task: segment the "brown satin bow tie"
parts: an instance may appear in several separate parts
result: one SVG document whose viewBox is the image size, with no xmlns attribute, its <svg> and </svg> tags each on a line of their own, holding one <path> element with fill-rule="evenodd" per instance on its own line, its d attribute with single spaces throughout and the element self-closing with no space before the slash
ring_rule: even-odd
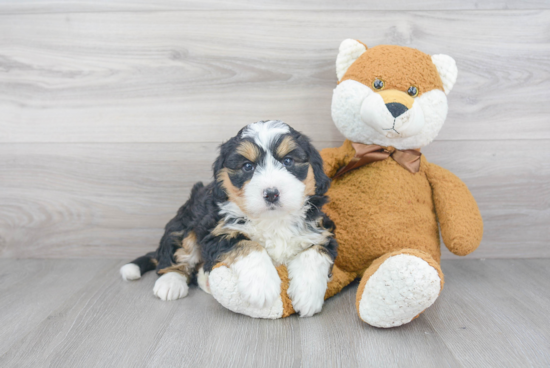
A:
<svg viewBox="0 0 550 368">
<path fill-rule="evenodd" d="M 345 166 L 338 171 L 334 177 L 334 179 L 348 172 L 373 162 L 385 160 L 390 157 L 405 169 L 412 173 L 418 173 L 420 166 L 420 160 L 421 154 L 419 150 L 410 149 L 408 150 L 398 150 L 393 147 L 384 147 L 372 144 L 368 145 L 359 143 L 351 143 L 356 153 L 353 159 Z"/>
</svg>

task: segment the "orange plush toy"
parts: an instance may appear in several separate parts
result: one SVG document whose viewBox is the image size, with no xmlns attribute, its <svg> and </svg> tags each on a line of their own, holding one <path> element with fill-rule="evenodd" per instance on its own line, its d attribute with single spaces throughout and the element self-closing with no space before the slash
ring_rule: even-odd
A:
<svg viewBox="0 0 550 368">
<path fill-rule="evenodd" d="M 332 278 L 327 287 L 326 298 L 334 295 L 356 278 L 360 278 L 356 301 L 358 315 L 364 322 L 377 327 L 393 327 L 408 323 L 434 303 L 442 289 L 444 280 L 440 265 L 440 249 L 439 232 L 448 249 L 456 255 L 466 255 L 478 248 L 483 232 L 482 219 L 476 203 L 465 184 L 449 171 L 428 162 L 420 152 L 421 148 L 432 142 L 443 125 L 447 114 L 447 96 L 456 80 L 457 70 L 454 59 L 445 55 L 428 55 L 412 48 L 384 45 L 368 48 L 361 42 L 349 39 L 342 42 L 336 62 L 338 85 L 334 91 L 332 106 L 332 117 L 338 129 L 347 139 L 341 147 L 321 151 L 327 175 L 334 180 L 329 191 L 330 203 L 323 208 L 336 224 L 335 234 L 339 247 Z M 255 317 L 272 318 L 284 317 L 293 313 L 292 302 L 287 295 L 288 281 L 286 270 L 279 268 L 283 293 L 275 304 L 261 310 L 245 305 L 234 292 L 230 275 L 214 270 L 210 276 L 213 296 L 229 309 Z"/>
</svg>

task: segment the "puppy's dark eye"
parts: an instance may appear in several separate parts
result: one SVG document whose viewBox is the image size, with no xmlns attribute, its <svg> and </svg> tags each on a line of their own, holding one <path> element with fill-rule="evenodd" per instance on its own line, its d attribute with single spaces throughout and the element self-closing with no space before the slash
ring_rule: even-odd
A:
<svg viewBox="0 0 550 368">
<path fill-rule="evenodd" d="M 373 83 L 373 88 L 378 89 L 382 89 L 384 86 L 384 82 L 378 79 L 376 79 Z"/>
<path fill-rule="evenodd" d="M 411 86 L 411 88 L 410 86 L 407 92 L 411 97 L 416 97 L 418 94 L 418 90 L 415 86 Z"/>
<path fill-rule="evenodd" d="M 243 165 L 242 170 L 246 172 L 250 172 L 254 170 L 255 168 L 255 167 L 252 163 L 248 162 L 247 162 Z"/>
<path fill-rule="evenodd" d="M 294 159 L 290 157 L 287 157 L 283 159 L 283 162 L 284 166 L 289 167 L 291 167 L 294 163 Z"/>
</svg>

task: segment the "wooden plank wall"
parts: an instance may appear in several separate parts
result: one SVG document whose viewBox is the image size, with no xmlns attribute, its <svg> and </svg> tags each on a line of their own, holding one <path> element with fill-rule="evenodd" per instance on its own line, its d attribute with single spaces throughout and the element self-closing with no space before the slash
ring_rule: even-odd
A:
<svg viewBox="0 0 550 368">
<path fill-rule="evenodd" d="M 437 140 L 423 150 L 429 160 L 453 171 L 469 185 L 481 208 L 486 228 L 482 247 L 469 257 L 549 257 L 550 249 L 550 1 L 534 0 L 451 1 L 447 0 L 329 1 L 180 1 L 176 0 L 138 1 L 0 0 L 0 257 L 36 258 L 83 257 L 132 257 L 154 248 L 166 223 L 185 199 L 193 182 L 210 180 L 216 146 L 247 123 L 263 119 L 282 119 L 310 136 L 319 148 L 339 145 L 343 138 L 334 127 L 330 115 L 331 94 L 336 82 L 334 63 L 339 43 L 346 38 L 358 38 L 369 45 L 396 44 L 418 48 L 428 53 L 446 53 L 456 58 L 460 77 L 449 97 L 450 115 Z"/>
</svg>

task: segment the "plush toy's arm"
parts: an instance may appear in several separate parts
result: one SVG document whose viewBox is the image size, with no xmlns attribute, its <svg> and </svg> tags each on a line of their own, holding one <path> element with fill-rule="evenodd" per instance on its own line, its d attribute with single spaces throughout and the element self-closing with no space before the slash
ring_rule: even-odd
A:
<svg viewBox="0 0 550 368">
<path fill-rule="evenodd" d="M 323 160 L 325 174 L 330 178 L 333 178 L 340 168 L 346 166 L 355 155 L 355 150 L 349 140 L 346 140 L 342 146 L 333 148 L 329 148 L 323 149 L 320 153 Z"/>
<path fill-rule="evenodd" d="M 433 164 L 429 164 L 428 169 L 426 171 L 427 176 L 432 188 L 434 203 L 440 226 L 443 240 L 448 249 L 454 254 L 462 256 L 466 255 L 474 251 L 479 245 L 481 241 L 483 233 L 483 221 L 476 202 L 466 185 L 457 177 L 449 171 Z"/>
</svg>

